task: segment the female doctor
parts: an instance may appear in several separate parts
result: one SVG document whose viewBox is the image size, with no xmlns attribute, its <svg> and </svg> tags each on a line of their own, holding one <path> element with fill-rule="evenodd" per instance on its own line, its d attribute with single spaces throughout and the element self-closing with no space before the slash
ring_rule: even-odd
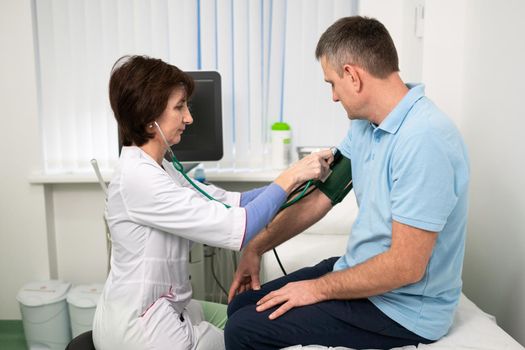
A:
<svg viewBox="0 0 525 350">
<path fill-rule="evenodd" d="M 96 311 L 93 328 L 93 341 L 98 350 L 117 349 L 224 349 L 223 331 L 202 319 L 202 312 L 191 299 L 192 293 L 188 268 L 188 259 L 191 241 L 217 247 L 239 250 L 272 219 L 289 194 L 298 186 L 309 179 L 321 179 L 326 174 L 333 159 L 330 151 L 323 151 L 304 158 L 279 175 L 269 186 L 242 193 L 229 192 L 210 185 L 198 185 L 216 200 L 210 200 L 198 191 L 163 157 L 170 146 L 179 143 L 186 127 L 193 122 L 187 103 L 194 87 L 193 79 L 179 69 L 160 60 L 141 56 L 128 56 L 118 60 L 113 68 L 109 85 L 110 103 L 118 124 L 123 145 L 119 162 L 108 189 L 106 216 L 112 237 L 111 269 Z"/>
</svg>

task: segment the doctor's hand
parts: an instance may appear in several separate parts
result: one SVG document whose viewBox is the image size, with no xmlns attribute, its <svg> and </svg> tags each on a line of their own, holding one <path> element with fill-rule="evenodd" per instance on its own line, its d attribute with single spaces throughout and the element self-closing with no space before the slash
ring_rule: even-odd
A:
<svg viewBox="0 0 525 350">
<path fill-rule="evenodd" d="M 318 286 L 319 280 L 314 279 L 288 283 L 283 287 L 268 294 L 259 300 L 256 305 L 256 310 L 260 312 L 279 305 L 282 305 L 269 315 L 269 319 L 272 320 L 281 316 L 292 308 L 302 306 L 314 304 L 325 300 L 320 292 L 320 288 Z"/>
<path fill-rule="evenodd" d="M 274 182 L 280 185 L 288 194 L 296 187 L 309 180 L 315 180 L 324 179 L 330 170 L 329 166 L 333 162 L 334 158 L 331 150 L 325 150 L 313 153 L 303 158 L 296 162 L 282 173 Z"/>
<path fill-rule="evenodd" d="M 237 269 L 234 276 L 229 292 L 228 299 L 228 304 L 233 299 L 235 295 L 251 289 L 256 290 L 260 290 L 260 282 L 259 277 L 261 256 L 247 247 L 243 252 Z"/>
</svg>

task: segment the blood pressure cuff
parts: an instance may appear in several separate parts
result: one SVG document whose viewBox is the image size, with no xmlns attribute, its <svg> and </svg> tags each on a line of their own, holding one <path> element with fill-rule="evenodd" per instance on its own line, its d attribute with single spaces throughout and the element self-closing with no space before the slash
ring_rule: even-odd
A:
<svg viewBox="0 0 525 350">
<path fill-rule="evenodd" d="M 334 161 L 331 174 L 324 182 L 318 181 L 315 186 L 328 197 L 333 205 L 340 203 L 353 187 L 352 177 L 351 160 L 341 155 L 340 159 Z"/>
</svg>

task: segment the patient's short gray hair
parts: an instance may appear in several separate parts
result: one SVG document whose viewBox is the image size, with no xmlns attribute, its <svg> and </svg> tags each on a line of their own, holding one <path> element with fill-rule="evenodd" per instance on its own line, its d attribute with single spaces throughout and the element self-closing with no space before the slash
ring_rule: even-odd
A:
<svg viewBox="0 0 525 350">
<path fill-rule="evenodd" d="M 354 16 L 341 18 L 333 24 L 322 34 L 317 45 L 315 55 L 318 60 L 324 56 L 341 77 L 343 73 L 343 66 L 346 64 L 354 64 L 359 66 L 377 78 L 385 78 L 392 73 L 399 71 L 397 50 L 389 33 L 382 23 L 375 19 L 366 17 Z"/>
</svg>

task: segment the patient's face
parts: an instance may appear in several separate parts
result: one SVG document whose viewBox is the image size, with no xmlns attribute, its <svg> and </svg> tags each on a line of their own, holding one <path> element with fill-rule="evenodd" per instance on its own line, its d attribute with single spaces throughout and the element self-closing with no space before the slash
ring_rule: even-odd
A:
<svg viewBox="0 0 525 350">
<path fill-rule="evenodd" d="M 168 100 L 166 108 L 159 118 L 158 122 L 167 140 L 170 145 L 177 144 L 181 141 L 182 135 L 187 125 L 191 124 L 193 121 L 192 117 L 188 108 L 186 92 L 184 88 L 175 88 L 171 94 Z"/>
<path fill-rule="evenodd" d="M 320 60 L 324 74 L 324 80 L 331 85 L 332 93 L 332 98 L 334 102 L 340 102 L 347 114 L 348 118 L 353 119 L 357 115 L 356 106 L 359 98 L 356 95 L 351 82 L 351 77 L 344 73 L 341 77 L 324 55 Z"/>
</svg>

